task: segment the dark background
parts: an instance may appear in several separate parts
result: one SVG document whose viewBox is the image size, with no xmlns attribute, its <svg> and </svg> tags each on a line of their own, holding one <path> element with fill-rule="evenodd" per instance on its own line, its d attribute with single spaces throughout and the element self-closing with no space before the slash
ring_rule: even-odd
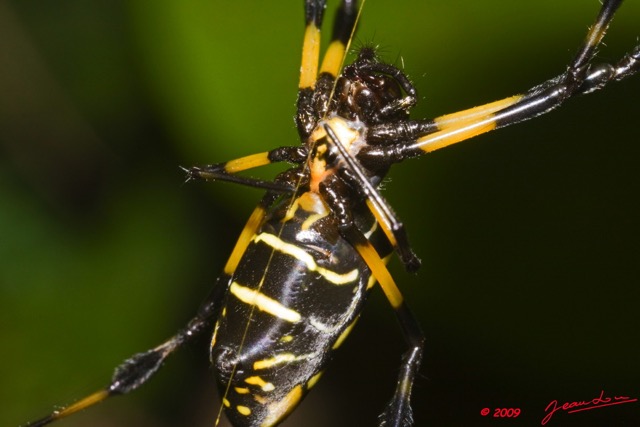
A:
<svg viewBox="0 0 640 427">
<path fill-rule="evenodd" d="M 177 166 L 215 162 L 298 142 L 293 121 L 303 25 L 301 2 L 135 1 L 21 1 L 0 2 L 0 383 L 0 425 L 15 426 L 105 385 L 113 367 L 131 354 L 156 345 L 184 324 L 208 291 L 261 192 L 223 183 L 187 183 Z M 415 276 L 404 273 L 396 260 L 390 266 L 427 335 L 426 355 L 413 397 L 417 426 L 539 425 L 548 402 L 590 400 L 600 395 L 640 397 L 638 313 L 640 183 L 638 130 L 640 75 L 605 91 L 575 100 L 550 115 L 396 166 L 383 192 L 404 222 L 424 268 Z M 356 44 L 378 43 L 386 61 L 405 65 L 422 98 L 414 117 L 433 117 L 521 92 L 563 70 L 596 14 L 599 1 L 368 0 Z M 376 290 L 360 322 L 329 371 L 285 426 L 371 426 L 392 392 L 403 344 L 390 309 Z M 66 420 L 64 426 L 211 426 L 219 406 L 204 339 L 173 357 L 163 371 L 142 389 Z M 621 8 L 598 60 L 615 61 L 639 40 L 640 3 L 630 1 Z M 637 425 L 640 421 L 638 402 L 572 414 L 556 414 L 548 426 Z M 479 415 L 482 408 L 521 408 L 520 418 L 500 420 Z M 273 177 L 275 167 L 253 176 Z"/>
</svg>

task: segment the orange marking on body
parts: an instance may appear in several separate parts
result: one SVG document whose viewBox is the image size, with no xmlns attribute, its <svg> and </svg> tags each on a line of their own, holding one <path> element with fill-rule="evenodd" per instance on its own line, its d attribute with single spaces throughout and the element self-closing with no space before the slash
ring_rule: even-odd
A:
<svg viewBox="0 0 640 427">
<path fill-rule="evenodd" d="M 310 189 L 312 192 L 319 193 L 319 186 L 326 178 L 334 173 L 334 171 L 326 168 L 326 162 L 321 159 L 313 159 L 310 166 Z"/>
</svg>

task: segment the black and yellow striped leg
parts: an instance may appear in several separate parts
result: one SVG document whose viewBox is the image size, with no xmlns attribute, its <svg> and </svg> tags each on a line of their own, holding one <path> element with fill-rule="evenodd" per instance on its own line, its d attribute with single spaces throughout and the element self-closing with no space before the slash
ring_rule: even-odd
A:
<svg viewBox="0 0 640 427">
<path fill-rule="evenodd" d="M 210 181 L 226 181 L 257 188 L 280 192 L 289 193 L 295 191 L 292 186 L 284 182 L 267 181 L 248 177 L 244 177 L 236 175 L 239 172 L 277 162 L 288 162 L 294 164 L 301 164 L 306 160 L 307 154 L 306 146 L 286 146 L 274 149 L 267 152 L 258 153 L 221 163 L 201 166 L 195 166 L 188 168 L 181 168 L 187 173 L 187 181 L 200 179 Z"/>
<path fill-rule="evenodd" d="M 225 266 L 223 271 L 226 276 L 231 277 L 235 271 L 244 253 L 266 216 L 267 210 L 277 198 L 277 192 L 268 191 L 263 197 L 258 205 L 254 210 L 244 227 Z M 293 171 L 287 171 L 278 176 L 295 172 Z"/>
<path fill-rule="evenodd" d="M 585 77 L 583 70 L 595 56 L 598 47 L 602 42 L 602 40 L 617 10 L 622 4 L 623 0 L 605 0 L 602 5 L 595 22 L 589 31 L 582 46 L 579 49 L 571 64 L 568 68 L 567 74 L 571 75 L 574 80 L 582 82 Z"/>
<path fill-rule="evenodd" d="M 299 134 L 302 141 L 308 138 L 316 124 L 317 112 L 317 103 L 314 99 L 319 64 L 320 52 L 320 30 L 322 23 L 326 6 L 326 0 L 305 0 L 305 31 L 304 35 L 298 92 L 296 122 Z"/>
<path fill-rule="evenodd" d="M 212 320 L 217 317 L 221 308 L 221 304 L 231 282 L 231 278 L 241 258 L 255 233 L 262 223 L 269 207 L 278 197 L 277 192 L 267 191 L 247 222 L 224 268 L 224 272 L 217 280 L 211 292 L 199 309 L 196 315 L 185 327 L 172 337 L 157 347 L 135 355 L 126 360 L 115 369 L 111 382 L 107 387 L 81 399 L 76 403 L 55 411 L 46 417 L 28 424 L 24 427 L 41 427 L 85 409 L 114 396 L 126 394 L 141 386 L 155 374 L 170 355 L 204 331 L 210 332 Z M 293 169 L 282 173 L 276 179 L 287 180 L 299 171 Z"/>
<path fill-rule="evenodd" d="M 225 283 L 226 278 L 222 276 L 218 280 L 212 291 L 200 308 L 197 314 L 187 325 L 175 335 L 155 348 L 136 354 L 123 362 L 115 370 L 110 383 L 107 387 L 83 398 L 77 402 L 61 409 L 56 410 L 46 417 L 30 423 L 25 427 L 40 427 L 61 419 L 99 403 L 111 397 L 126 394 L 136 389 L 145 383 L 158 371 L 168 356 L 191 341 L 204 331 L 209 331 L 211 324 L 211 319 L 217 316 L 223 298 L 230 283 Z"/>
<path fill-rule="evenodd" d="M 389 142 L 400 142 L 417 139 L 437 132 L 449 134 L 456 130 L 491 117 L 497 112 L 513 105 L 524 97 L 522 95 L 516 95 L 483 105 L 441 116 L 435 119 L 411 120 L 400 123 L 388 123 L 372 126 L 367 133 L 368 140 L 377 145 L 389 145 Z M 401 147 L 392 146 L 384 147 L 374 147 L 368 150 L 363 150 L 363 155 L 374 158 L 389 159 L 393 163 L 411 157 L 411 153 Z M 416 151 L 415 155 L 425 154 L 421 151 Z"/>
<path fill-rule="evenodd" d="M 429 152 L 485 132 L 518 123 L 548 112 L 558 107 L 572 97 L 593 92 L 606 86 L 609 82 L 618 81 L 637 73 L 640 69 L 640 45 L 636 47 L 616 64 L 591 64 L 597 50 L 614 15 L 623 0 L 609 0 L 604 2 L 594 24 L 589 31 L 585 40 L 574 59 L 563 74 L 531 89 L 524 94 L 505 99 L 504 101 L 512 100 L 512 105 L 508 105 L 493 113 L 478 116 L 475 120 L 447 127 L 441 131 L 417 139 L 415 143 L 406 147 L 406 151 L 417 150 Z"/>
<path fill-rule="evenodd" d="M 296 121 L 299 135 L 302 141 L 307 140 L 317 123 L 317 119 L 324 116 L 329 106 L 329 101 L 335 80 L 342 66 L 358 17 L 357 0 L 343 0 L 336 13 L 332 35 L 332 39 L 320 66 L 320 31 L 327 2 L 323 0 L 305 0 L 305 33 L 304 37 L 299 86 Z"/>
<path fill-rule="evenodd" d="M 299 88 L 301 90 L 314 88 L 318 72 L 320 52 L 320 33 L 326 7 L 326 0 L 305 0 L 305 32 L 303 42 L 303 49 L 300 73 Z"/>
<path fill-rule="evenodd" d="M 640 72 L 640 45 L 636 46 L 618 62 L 614 64 L 591 64 L 615 12 L 621 4 L 623 0 L 609 0 L 604 2 L 594 24 L 589 31 L 582 46 L 564 73 L 537 86 L 524 93 L 460 112 L 442 116 L 430 121 L 410 121 L 399 125 L 387 124 L 369 129 L 368 137 L 372 142 L 386 140 L 396 141 L 409 140 L 414 141 L 387 146 L 374 147 L 361 155 L 362 161 L 374 161 L 385 158 L 391 163 L 417 156 L 457 143 L 492 130 L 518 123 L 548 112 L 556 108 L 572 97 L 593 92 L 602 88 L 611 82 L 618 81 Z"/>
<path fill-rule="evenodd" d="M 378 282 L 395 312 L 405 340 L 409 348 L 402 356 L 401 366 L 395 391 L 393 397 L 379 418 L 379 427 L 409 427 L 413 425 L 412 413 L 410 402 L 412 387 L 422 359 L 425 338 L 415 317 L 405 302 L 403 297 L 385 264 L 372 245 L 359 230 L 353 228 L 347 232 L 348 238 L 362 257 Z"/>
<path fill-rule="evenodd" d="M 345 56 L 357 22 L 358 13 L 357 0 L 343 0 L 336 13 L 332 34 L 332 38 L 330 44 L 325 53 L 320 69 L 319 76 L 326 75 L 330 76 L 331 81 L 335 80 L 342 67 Z"/>
<path fill-rule="evenodd" d="M 346 150 L 331 127 L 325 124 L 325 130 L 329 138 L 331 138 L 349 167 L 340 170 L 340 177 L 355 185 L 352 186 L 365 197 L 367 205 L 376 218 L 388 239 L 397 252 L 408 271 L 414 272 L 420 267 L 421 261 L 412 250 L 404 227 L 388 203 L 371 183 L 362 170 L 360 165 Z M 338 188 L 341 181 L 337 178 L 327 182 L 326 187 Z M 346 203 L 334 195 L 333 209 L 340 210 L 340 205 Z M 344 221 L 341 227 L 348 226 L 348 221 Z"/>
</svg>

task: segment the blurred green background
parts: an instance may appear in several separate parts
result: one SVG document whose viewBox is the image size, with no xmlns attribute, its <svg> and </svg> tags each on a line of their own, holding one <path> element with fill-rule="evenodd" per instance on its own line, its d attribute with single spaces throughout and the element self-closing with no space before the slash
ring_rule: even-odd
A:
<svg viewBox="0 0 640 427">
<path fill-rule="evenodd" d="M 183 325 L 206 295 L 260 192 L 223 183 L 185 183 L 178 166 L 217 162 L 278 146 L 298 144 L 293 119 L 303 26 L 302 2 L 136 1 L 21 1 L 0 2 L 0 403 L 0 426 L 16 426 L 107 384 L 113 367 L 131 354 L 156 345 Z M 640 397 L 638 320 L 640 238 L 638 103 L 640 75 L 595 94 L 572 101 L 555 113 L 395 167 L 384 193 L 403 220 L 424 266 L 417 276 L 405 274 L 395 260 L 391 267 L 427 335 L 427 350 L 413 398 L 417 426 L 495 425 L 496 419 L 479 415 L 482 408 L 521 408 L 522 414 L 512 425 L 538 425 L 549 401 L 590 400 L 600 394 Z M 599 7 L 597 0 L 530 0 L 518 2 L 461 0 L 367 1 L 356 45 L 376 43 L 387 61 L 403 66 L 418 88 L 421 100 L 414 117 L 432 117 L 518 93 L 563 71 Z M 372 426 L 393 388 L 403 344 L 392 314 L 377 291 L 362 319 L 327 374 L 285 426 Z M 212 426 L 218 406 L 204 338 L 180 353 L 143 389 L 66 420 L 64 426 Z M 630 1 L 621 8 L 598 59 L 616 61 L 640 37 L 640 3 Z M 572 414 L 557 414 L 549 425 L 637 425 L 640 419 L 637 403 Z M 278 168 L 254 173 L 268 178 Z"/>
</svg>

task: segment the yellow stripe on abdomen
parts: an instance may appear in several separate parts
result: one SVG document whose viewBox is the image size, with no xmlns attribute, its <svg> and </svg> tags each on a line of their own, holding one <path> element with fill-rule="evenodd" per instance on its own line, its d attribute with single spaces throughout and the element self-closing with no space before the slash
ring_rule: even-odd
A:
<svg viewBox="0 0 640 427">
<path fill-rule="evenodd" d="M 241 285 L 236 282 L 234 282 L 230 285 L 229 292 L 241 301 L 249 305 L 254 306 L 260 310 L 286 321 L 293 323 L 296 323 L 300 321 L 302 317 L 297 311 L 288 308 L 276 300 L 269 297 L 262 293 L 250 288 Z"/>
</svg>

